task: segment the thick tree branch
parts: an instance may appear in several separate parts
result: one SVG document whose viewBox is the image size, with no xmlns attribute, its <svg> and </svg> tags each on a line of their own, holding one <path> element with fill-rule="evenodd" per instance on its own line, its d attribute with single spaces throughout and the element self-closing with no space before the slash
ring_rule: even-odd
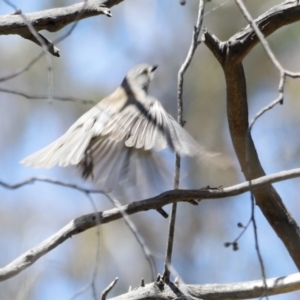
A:
<svg viewBox="0 0 300 300">
<path fill-rule="evenodd" d="M 26 19 L 28 20 L 37 31 L 44 30 L 51 32 L 55 32 L 60 30 L 64 27 L 75 21 L 94 16 L 102 14 L 109 15 L 110 13 L 109 8 L 123 1 L 124 0 L 95 0 L 91 1 L 74 4 L 66 7 L 59 8 L 55 8 L 37 12 L 25 14 Z M 28 27 L 20 15 L 12 15 L 8 15 L 0 16 L 0 35 L 15 34 L 20 34 L 23 32 L 28 32 Z"/>
<path fill-rule="evenodd" d="M 140 300 L 156 299 L 167 300 L 187 299 L 216 300 L 225 300 L 258 298 L 263 295 L 265 287 L 262 280 L 257 280 L 253 281 L 225 284 L 216 284 L 194 285 L 186 285 L 184 284 L 176 285 L 172 283 L 167 284 L 163 284 L 160 282 L 151 283 L 125 294 L 109 299 L 110 300 L 131 300 L 129 299 Z M 300 289 L 300 273 L 297 273 L 286 276 L 268 279 L 266 281 L 267 285 L 268 295 L 275 295 L 295 291 Z"/>
<path fill-rule="evenodd" d="M 241 11 L 251 27 L 254 31 L 269 58 L 280 73 L 280 77 L 278 89 L 279 94 L 276 100 L 268 105 L 256 114 L 256 115 L 250 123 L 248 131 L 250 132 L 256 120 L 263 114 L 267 111 L 271 109 L 279 103 L 283 105 L 284 94 L 284 90 L 286 78 L 288 76 L 292 78 L 300 78 L 300 73 L 294 73 L 284 69 L 272 51 L 268 43 L 263 34 L 260 30 L 258 26 L 252 18 L 250 14 L 247 10 L 244 4 L 241 0 L 235 0 Z"/>
<path fill-rule="evenodd" d="M 258 40 L 257 36 L 249 25 L 240 33 L 235 35 L 226 42 L 219 42 L 216 37 L 210 35 L 207 31 L 204 33 L 206 45 L 212 50 L 224 70 L 227 88 L 227 112 L 230 132 L 235 151 L 239 160 L 242 170 L 247 180 L 251 180 L 266 175 L 261 165 L 249 130 L 247 96 L 245 76 L 241 61 L 246 54 L 257 44 Z M 300 270 L 300 232 L 297 224 L 285 207 L 280 197 L 272 186 L 271 185 L 258 189 L 253 189 L 257 204 L 276 233 L 283 242 L 298 268 Z M 266 35 L 270 34 L 279 28 L 287 24 L 300 20 L 300 7 L 295 7 L 296 1 L 288 1 L 283 4 L 276 6 L 257 19 L 256 23 L 261 31 Z"/>
<path fill-rule="evenodd" d="M 250 190 L 250 185 L 248 181 L 240 184 L 222 189 L 208 188 L 196 190 L 172 190 L 155 197 L 140 201 L 130 203 L 119 208 L 115 208 L 101 212 L 88 214 L 75 219 L 68 224 L 56 233 L 35 247 L 25 253 L 6 266 L 0 269 L 0 281 L 3 281 L 16 275 L 30 266 L 41 257 L 71 237 L 93 227 L 114 221 L 121 218 L 124 214 L 129 215 L 139 212 L 152 209 L 156 209 L 168 204 L 180 201 L 224 198 L 241 194 Z M 292 178 L 300 177 L 300 168 L 269 175 L 256 179 L 251 182 L 251 189 L 257 190 L 260 186 Z M 78 187 L 74 185 L 70 185 L 45 179 L 44 180 L 33 178 L 18 184 L 12 185 L 0 182 L 0 185 L 5 188 L 16 189 L 38 180 L 43 181 L 50 182 L 75 189 L 87 193 L 104 193 L 101 191 L 91 191 Z"/>
<path fill-rule="evenodd" d="M 282 27 L 296 22 L 300 20 L 300 7 L 297 0 L 289 0 L 273 7 L 260 16 L 255 20 L 254 20 L 256 24 L 265 37 L 269 36 L 278 29 Z M 253 47 L 259 43 L 259 39 L 253 28 L 249 25 L 244 28 L 238 33 L 232 36 L 228 41 L 230 44 L 232 51 L 231 55 L 235 57 L 235 61 L 238 62 L 243 60 L 247 54 L 251 51 Z"/>
<path fill-rule="evenodd" d="M 27 22 L 37 31 L 44 30 L 51 32 L 55 32 L 76 21 L 90 17 L 103 14 L 107 16 L 111 16 L 109 8 L 122 2 L 124 0 L 90 0 L 85 2 L 79 3 L 65 7 L 46 10 L 33 13 L 25 14 L 26 22 L 23 17 L 19 14 L 13 14 L 0 16 L 0 35 L 16 34 L 32 41 L 39 45 L 41 44 L 34 35 L 29 30 Z M 43 36 L 41 34 L 40 36 L 48 48 L 49 52 L 56 56 L 59 56 L 59 51 L 53 44 L 53 43 Z"/>
<path fill-rule="evenodd" d="M 226 42 L 221 42 L 214 36 L 210 34 L 205 36 L 205 43 L 220 62 L 225 58 L 225 53 L 228 45 L 230 45 L 230 56 L 235 63 L 241 62 L 252 49 L 255 46 L 260 42 L 258 37 L 253 28 L 249 25 L 234 35 Z M 300 20 L 300 7 L 297 0 L 289 0 L 273 7 L 254 20 L 259 29 L 263 34 L 266 37 L 282 27 L 296 22 Z M 292 77 L 292 72 L 289 73 Z"/>
</svg>

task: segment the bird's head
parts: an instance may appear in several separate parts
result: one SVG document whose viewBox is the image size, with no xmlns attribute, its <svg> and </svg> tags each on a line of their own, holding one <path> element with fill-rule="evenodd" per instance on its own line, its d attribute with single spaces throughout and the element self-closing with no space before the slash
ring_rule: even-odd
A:
<svg viewBox="0 0 300 300">
<path fill-rule="evenodd" d="M 147 93 L 148 88 L 151 81 L 154 75 L 154 71 L 156 70 L 158 66 L 154 65 L 144 64 L 140 64 L 131 69 L 127 74 L 122 84 L 127 84 L 133 90 L 143 90 Z"/>
</svg>

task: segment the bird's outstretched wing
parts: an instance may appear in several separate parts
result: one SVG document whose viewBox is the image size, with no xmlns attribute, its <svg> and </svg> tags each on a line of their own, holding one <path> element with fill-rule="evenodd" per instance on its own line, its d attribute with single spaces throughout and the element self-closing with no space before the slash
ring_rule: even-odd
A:
<svg viewBox="0 0 300 300">
<path fill-rule="evenodd" d="M 106 98 L 79 118 L 68 130 L 64 135 L 46 147 L 24 159 L 22 163 L 34 167 L 39 167 L 50 168 L 57 164 L 62 167 L 79 164 L 88 153 L 92 146 L 98 145 L 97 157 L 98 161 L 109 149 L 121 147 L 118 142 L 124 143 L 126 147 L 146 150 L 146 151 L 154 149 L 161 150 L 168 147 L 175 151 L 181 155 L 196 155 L 201 152 L 201 148 L 195 141 L 165 110 L 159 101 L 146 95 L 145 101 L 139 101 L 129 98 L 129 100 L 120 104 L 117 110 L 113 100 L 121 96 L 114 93 L 110 98 Z M 103 142 L 94 143 L 97 137 Z M 111 141 L 107 147 L 108 142 L 104 144 L 105 139 Z M 95 153 L 92 159 L 96 159 Z M 112 141 L 118 144 L 113 145 Z M 122 148 L 124 152 L 125 147 Z"/>
<path fill-rule="evenodd" d="M 102 131 L 105 125 L 111 117 L 108 109 L 100 105 L 97 105 L 91 109 L 79 118 L 67 131 L 64 135 L 49 145 L 37 152 L 20 161 L 26 165 L 38 168 L 40 167 L 47 168 L 51 168 L 57 164 L 63 167 L 70 165 L 77 165 L 82 159 L 93 137 L 98 136 Z"/>
</svg>

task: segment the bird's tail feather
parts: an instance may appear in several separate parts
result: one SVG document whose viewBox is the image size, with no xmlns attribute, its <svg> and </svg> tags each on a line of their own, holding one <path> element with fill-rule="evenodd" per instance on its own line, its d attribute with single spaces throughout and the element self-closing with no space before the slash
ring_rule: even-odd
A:
<svg viewBox="0 0 300 300">
<path fill-rule="evenodd" d="M 88 159 L 92 162 L 92 166 L 89 166 L 87 177 L 89 177 L 93 179 L 97 187 L 108 192 L 113 191 L 117 185 L 125 186 L 129 184 L 131 186 L 137 185 L 148 186 L 164 186 L 168 188 L 165 183 L 168 179 L 172 178 L 172 174 L 168 169 L 165 162 L 157 152 L 153 151 L 146 151 L 141 149 L 131 148 L 124 145 L 124 143 L 111 140 L 108 138 L 99 138 L 90 149 L 89 153 L 90 157 L 84 157 L 78 166 L 81 170 L 83 174 L 87 173 L 85 160 Z"/>
</svg>

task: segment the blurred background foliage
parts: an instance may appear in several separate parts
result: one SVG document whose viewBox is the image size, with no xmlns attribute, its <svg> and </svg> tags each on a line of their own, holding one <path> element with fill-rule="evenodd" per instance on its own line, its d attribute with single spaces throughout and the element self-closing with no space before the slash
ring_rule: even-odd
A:
<svg viewBox="0 0 300 300">
<path fill-rule="evenodd" d="M 97 101 L 114 90 L 131 67 L 139 63 L 146 62 L 160 65 L 149 92 L 158 98 L 172 115 L 176 117 L 176 95 L 177 73 L 190 45 L 199 2 L 188 0 L 186 6 L 180 6 L 179 1 L 159 0 L 127 0 L 112 9 L 113 18 L 101 16 L 87 19 L 80 22 L 72 33 L 58 45 L 61 51 L 61 58 L 51 57 L 54 95 L 76 97 Z M 202 200 L 197 207 L 183 203 L 179 203 L 173 266 L 184 283 L 224 283 L 260 279 L 261 271 L 255 250 L 252 227 L 248 229 L 239 242 L 239 252 L 224 247 L 224 242 L 232 242 L 239 234 L 238 222 L 246 224 L 250 217 L 250 194 L 232 198 L 208 201 Z M 206 186 L 227 186 L 244 181 L 232 147 L 226 120 L 226 90 L 223 72 L 215 58 L 204 45 L 200 45 L 186 74 L 184 84 L 184 118 L 187 122 L 186 129 L 209 150 L 222 153 L 230 163 L 214 163 L 195 164 L 193 160 L 186 160 L 184 187 L 199 188 Z M 0 180 L 13 184 L 34 176 L 46 177 L 90 187 L 73 168 L 32 169 L 19 164 L 21 159 L 48 144 L 61 135 L 90 105 L 71 102 L 26 99 L 16 95 L 0 93 Z M 94 211 L 86 195 L 74 190 L 44 183 L 36 183 L 16 190 L 0 189 L 0 265 L 4 266 L 24 252 L 50 236 L 74 218 Z M 0 284 L 0 299 L 43 299 L 69 299 L 90 282 L 95 264 L 97 241 L 96 229 L 92 229 L 74 237 L 52 251 L 24 272 Z M 288 80 L 284 105 L 276 107 L 259 119 L 253 130 L 253 136 L 263 167 L 269 173 L 297 167 L 300 161 L 299 81 Z M 142 277 L 151 282 L 150 271 L 139 246 L 122 219 L 100 227 L 100 257 L 96 287 L 98 294 L 117 276 L 120 280 L 109 296 L 127 292 L 129 286 L 137 287 Z M 278 73 L 259 44 L 249 54 L 244 62 L 247 84 L 250 119 L 259 110 L 277 97 Z M 298 271 L 285 249 L 257 208 L 256 213 L 260 245 L 265 265 L 267 277 L 283 276 Z M 213 0 L 207 3 L 204 26 L 221 40 L 226 40 L 247 25 L 245 20 L 232 0 L 213 12 L 211 11 L 225 0 Z M 155 212 L 149 211 L 132 216 L 141 236 L 155 257 L 159 272 L 162 272 L 168 222 Z M 36 45 L 17 36 L 0 36 L 1 78 L 23 67 L 42 50 Z M 267 39 L 280 62 L 291 71 L 300 71 L 299 48 L 299 24 L 293 24 L 277 31 Z M 31 95 L 47 95 L 48 89 L 47 63 L 44 57 L 24 74 L 6 82 L 1 83 L 0 87 L 25 92 Z M 288 209 L 299 223 L 299 179 L 274 184 Z M 77 1 L 48 1 L 15 1 L 16 5 L 25 13 L 73 4 Z M 253 17 L 257 17 L 279 1 L 247 0 L 246 4 Z M 113 207 L 106 198 L 92 195 L 99 211 Z M 139 193 L 132 189 L 130 193 L 120 194 L 120 202 L 139 200 Z M 300 292 L 271 297 L 269 299 L 299 299 Z M 43 32 L 52 41 L 66 33 L 70 26 L 57 33 Z M 0 1 L 1 14 L 11 13 L 13 9 Z M 87 289 L 78 299 L 93 299 L 91 289 Z"/>
</svg>

